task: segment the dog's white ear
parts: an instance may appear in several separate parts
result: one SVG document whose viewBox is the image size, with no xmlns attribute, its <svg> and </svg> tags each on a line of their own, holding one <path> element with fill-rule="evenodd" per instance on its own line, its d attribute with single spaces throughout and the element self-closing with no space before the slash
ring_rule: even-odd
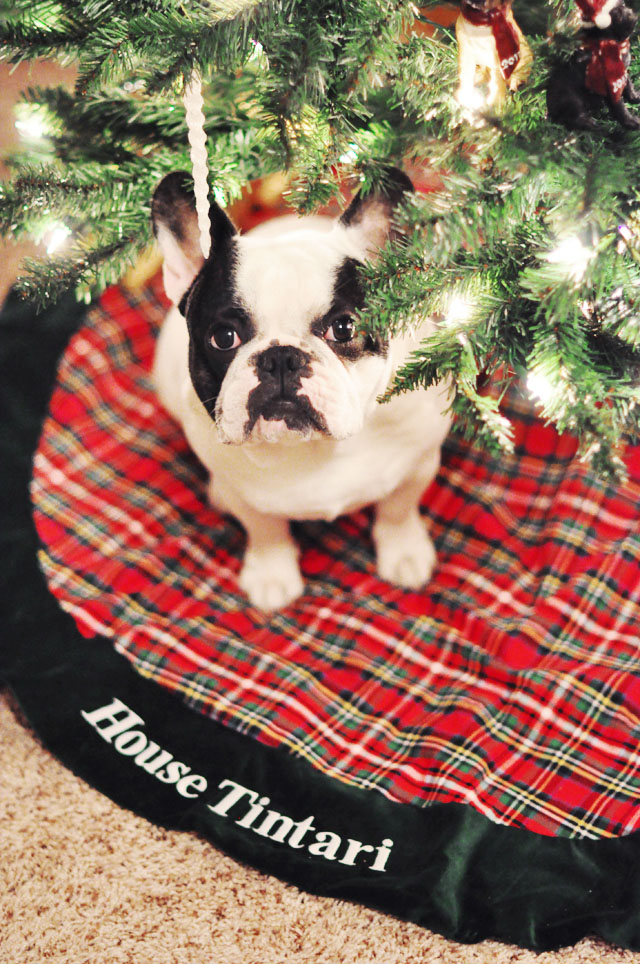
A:
<svg viewBox="0 0 640 964">
<path fill-rule="evenodd" d="M 179 305 L 204 263 L 201 245 L 191 178 L 186 172 L 178 171 L 166 175 L 157 186 L 152 197 L 151 210 L 153 230 L 163 255 L 163 278 L 166 294 L 174 304 Z M 237 230 L 224 212 L 214 201 L 210 209 L 211 235 L 211 251 L 209 258 L 214 257 L 217 249 L 224 238 L 233 236 Z"/>
<path fill-rule="evenodd" d="M 386 241 L 394 236 L 393 215 L 395 208 L 407 194 L 413 193 L 414 189 L 412 182 L 403 172 L 396 168 L 391 167 L 386 170 L 384 180 L 377 190 L 358 192 L 340 219 L 340 223 L 357 234 L 358 241 L 363 246 L 366 258 L 373 258 Z"/>
</svg>

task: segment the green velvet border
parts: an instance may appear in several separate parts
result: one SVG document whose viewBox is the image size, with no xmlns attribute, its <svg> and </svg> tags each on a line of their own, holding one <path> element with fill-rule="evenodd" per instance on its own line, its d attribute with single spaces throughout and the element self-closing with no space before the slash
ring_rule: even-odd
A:
<svg viewBox="0 0 640 964">
<path fill-rule="evenodd" d="M 4 620 L 0 670 L 44 744 L 67 766 L 120 805 L 166 827 L 197 831 L 235 858 L 315 893 L 356 901 L 418 923 L 457 941 L 472 942 L 491 937 L 537 950 L 564 946 L 594 932 L 618 945 L 640 949 L 640 835 L 597 841 L 547 837 L 495 824 L 470 807 L 454 804 L 418 808 L 391 803 L 379 793 L 359 790 L 322 775 L 284 750 L 268 748 L 192 711 L 176 697 L 140 676 L 107 640 L 85 640 L 48 591 L 36 559 L 37 543 L 28 491 L 32 459 L 55 376 L 56 361 L 85 310 L 70 297 L 41 315 L 11 299 L 0 317 L 0 458 L 3 473 L 0 494 L 0 601 Z M 136 728 L 184 764 L 179 774 L 193 777 L 179 784 L 163 782 L 109 742 L 84 716 L 118 698 L 144 720 Z M 340 836 L 343 846 L 332 859 L 276 839 L 277 823 L 268 837 L 256 832 L 269 807 L 300 824 L 313 814 L 313 828 Z M 248 811 L 249 795 L 224 814 L 213 812 L 233 784 L 220 785 L 226 779 L 270 800 L 252 827 L 239 824 Z M 353 864 L 341 862 L 349 838 L 378 848 L 386 837 L 394 841 L 383 870 L 371 869 L 377 851 L 361 852 Z M 316 839 L 310 829 L 303 841 Z"/>
</svg>

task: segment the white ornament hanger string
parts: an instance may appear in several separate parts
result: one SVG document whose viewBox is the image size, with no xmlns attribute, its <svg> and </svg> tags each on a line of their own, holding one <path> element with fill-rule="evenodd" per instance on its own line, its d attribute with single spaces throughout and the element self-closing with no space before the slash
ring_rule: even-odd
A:
<svg viewBox="0 0 640 964">
<path fill-rule="evenodd" d="M 206 139 L 201 77 L 195 70 L 189 83 L 185 88 L 183 101 L 185 108 L 193 176 L 197 218 L 200 234 L 200 243 L 203 255 L 207 259 L 211 247 L 210 230 L 208 176 L 208 161 L 206 147 Z"/>
</svg>

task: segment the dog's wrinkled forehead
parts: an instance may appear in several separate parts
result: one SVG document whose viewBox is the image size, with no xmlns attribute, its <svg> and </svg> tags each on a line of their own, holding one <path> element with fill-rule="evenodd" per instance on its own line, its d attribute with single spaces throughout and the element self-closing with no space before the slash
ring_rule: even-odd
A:
<svg viewBox="0 0 640 964">
<path fill-rule="evenodd" d="M 335 225 L 330 232 L 295 232 L 276 239 L 255 239 L 250 236 L 238 239 L 234 278 L 235 290 L 262 335 L 275 337 L 299 334 L 315 320 L 327 314 L 335 300 L 337 286 L 344 288 L 343 280 L 346 265 L 355 263 L 354 254 L 358 254 L 353 245 L 346 243 L 345 230 Z M 354 283 L 350 292 L 353 303 L 347 307 L 355 308 L 360 300 L 354 272 Z"/>
<path fill-rule="evenodd" d="M 280 340 L 288 338 L 299 338 L 308 333 L 314 322 L 326 316 L 332 310 L 353 311 L 362 305 L 362 292 L 357 273 L 357 247 L 340 235 L 345 229 L 337 227 L 319 236 L 299 232 L 279 238 L 261 239 L 237 235 L 224 240 L 218 247 L 215 259 L 207 261 L 180 303 L 181 312 L 185 315 L 192 338 L 207 330 L 219 319 L 241 324 L 243 344 L 252 338 Z"/>
</svg>

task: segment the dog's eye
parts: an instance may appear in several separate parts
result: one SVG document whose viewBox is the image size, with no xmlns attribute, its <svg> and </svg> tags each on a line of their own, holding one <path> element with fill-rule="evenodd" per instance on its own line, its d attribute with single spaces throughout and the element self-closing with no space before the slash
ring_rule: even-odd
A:
<svg viewBox="0 0 640 964">
<path fill-rule="evenodd" d="M 229 325 L 219 325 L 213 331 L 211 335 L 210 340 L 212 347 L 224 351 L 228 351 L 237 348 L 242 342 L 235 328 Z"/>
<path fill-rule="evenodd" d="M 327 341 L 331 341 L 339 343 L 345 343 L 350 341 L 354 338 L 355 332 L 355 326 L 352 317 L 348 315 L 344 315 L 339 317 L 329 326 L 324 335 L 324 337 Z"/>
</svg>

